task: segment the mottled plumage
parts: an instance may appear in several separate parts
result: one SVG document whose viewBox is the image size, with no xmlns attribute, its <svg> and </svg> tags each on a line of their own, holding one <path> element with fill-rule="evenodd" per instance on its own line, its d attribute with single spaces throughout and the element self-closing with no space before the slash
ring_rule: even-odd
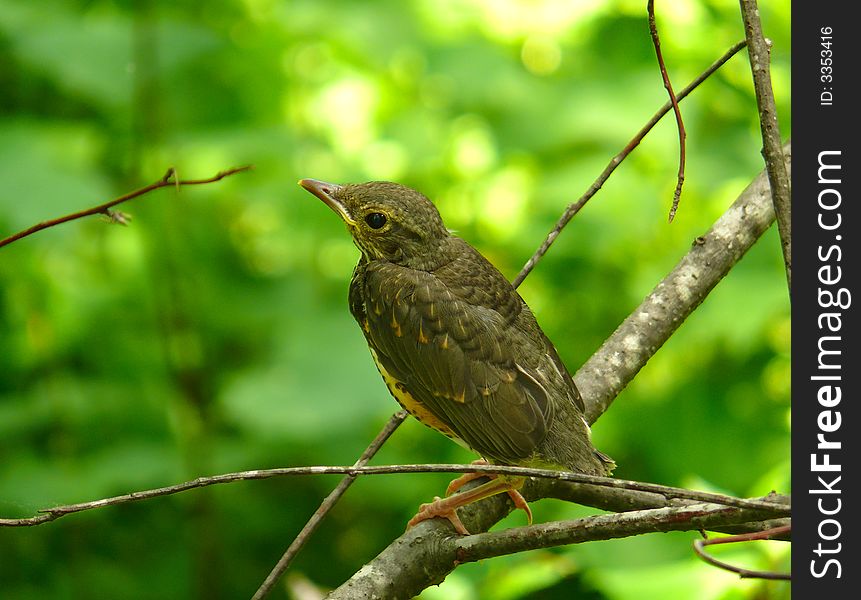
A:
<svg viewBox="0 0 861 600">
<path fill-rule="evenodd" d="M 614 463 L 592 447 L 580 394 L 554 347 L 537 324 L 532 312 L 506 278 L 469 244 L 447 231 L 435 206 L 417 191 L 388 181 L 342 186 L 304 179 L 299 183 L 324 201 L 342 217 L 362 255 L 354 271 L 349 292 L 349 308 L 365 334 L 373 356 L 393 396 L 418 419 L 497 464 L 549 467 L 605 476 Z"/>
</svg>

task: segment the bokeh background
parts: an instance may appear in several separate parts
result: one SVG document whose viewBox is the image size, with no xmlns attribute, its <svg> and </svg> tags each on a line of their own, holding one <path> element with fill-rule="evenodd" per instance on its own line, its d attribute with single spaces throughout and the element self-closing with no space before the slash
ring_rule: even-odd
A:
<svg viewBox="0 0 861 600">
<path fill-rule="evenodd" d="M 134 218 L 127 228 L 94 217 L 57 227 L 0 249 L 0 517 L 22 517 L 52 505 L 89 500 L 222 472 L 281 466 L 352 463 L 395 409 L 346 306 L 348 279 L 358 254 L 336 216 L 294 183 L 302 176 L 339 182 L 391 179 L 417 187 L 435 200 L 449 225 L 512 278 L 562 213 L 666 99 L 650 39 L 643 0 L 428 0 L 355 2 L 331 0 L 0 0 L 0 238 L 43 220 L 98 204 L 157 179 L 172 165 L 183 178 L 203 178 L 229 167 L 253 163 L 256 169 L 212 185 L 156 192 L 120 207 Z M 619 477 L 746 495 L 789 490 L 789 306 L 776 231 L 772 228 L 631 384 L 594 428 L 595 444 L 617 460 Z M 666 221 L 677 169 L 677 135 L 672 117 L 661 122 L 568 228 L 520 290 L 574 372 L 762 169 L 760 133 L 746 52 L 740 53 L 682 104 L 687 130 L 687 174 L 680 212 L 671 226 Z M 231 484 L 67 517 L 39 528 L 0 529 L 0 598 L 249 598 L 337 477 L 310 477 Z M 789 597 L 786 584 L 738 580 L 693 558 L 687 532 L 537 551 L 463 566 L 421 598 L 756 599 Z M 303 552 L 275 598 L 300 597 L 303 585 L 336 586 L 400 534 L 418 504 L 445 490 L 444 474 L 371 477 L 356 483 Z M 657 2 L 662 47 L 677 90 L 744 36 L 737 2 L 730 0 Z M 375 463 L 466 462 L 475 457 L 412 420 L 400 428 Z M 772 76 L 784 135 L 790 132 L 789 1 L 761 1 L 764 31 L 772 41 Z M 721 557 L 757 568 L 788 569 L 788 547 L 775 542 L 719 551 Z M 534 505 L 537 521 L 583 516 L 596 511 L 551 500 Z M 523 524 L 517 513 L 497 527 Z"/>
</svg>

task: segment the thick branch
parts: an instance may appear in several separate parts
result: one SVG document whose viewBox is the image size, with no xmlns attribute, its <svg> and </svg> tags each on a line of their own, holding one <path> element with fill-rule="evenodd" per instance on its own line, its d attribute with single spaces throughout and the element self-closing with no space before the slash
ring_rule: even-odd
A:
<svg viewBox="0 0 861 600">
<path fill-rule="evenodd" d="M 791 295 L 791 188 L 790 179 L 783 155 L 780 131 L 770 75 L 770 44 L 763 35 L 757 4 L 756 0 L 740 0 L 758 108 L 763 141 L 763 152 L 772 192 L 772 199 L 777 219 L 784 259 L 788 286 Z"/>
<path fill-rule="evenodd" d="M 662 508 L 594 516 L 570 521 L 559 521 L 509 529 L 456 538 L 456 544 L 461 562 L 467 562 L 529 550 L 589 541 L 610 539 L 655 532 L 697 530 L 742 523 L 766 517 L 767 513 L 712 504 L 693 504 L 688 506 Z"/>
<path fill-rule="evenodd" d="M 429 521 L 422 522 L 393 543 L 387 550 L 328 596 L 328 600 L 343 600 L 361 598 L 410 599 L 429 586 L 440 583 L 458 564 L 538 548 L 626 537 L 654 532 L 699 530 L 753 521 L 767 516 L 762 512 L 710 504 L 691 505 L 595 516 L 569 521 L 560 521 L 468 536 L 453 535 L 450 528 L 442 530 Z"/>
<path fill-rule="evenodd" d="M 762 172 L 706 234 L 696 239 L 689 251 L 672 270 L 590 358 L 575 375 L 575 381 L 586 403 L 587 420 L 591 423 L 607 410 L 613 400 L 684 321 L 699 305 L 716 285 L 754 244 L 775 219 L 770 194 L 769 180 Z M 785 170 L 790 170 L 791 147 L 788 142 L 784 148 Z"/>
<path fill-rule="evenodd" d="M 698 501 L 687 499 L 670 497 L 665 494 L 641 490 L 617 488 L 613 489 L 601 486 L 561 481 L 532 479 L 524 487 L 524 495 L 529 499 L 552 498 L 614 512 L 623 512 L 646 509 L 683 506 L 693 504 Z M 743 524 L 718 528 L 714 530 L 723 533 L 736 534 L 762 531 L 789 525 L 790 517 L 777 517 Z M 759 500 L 790 506 L 790 497 L 773 493 Z M 789 540 L 789 534 L 781 534 L 773 539 Z"/>
</svg>

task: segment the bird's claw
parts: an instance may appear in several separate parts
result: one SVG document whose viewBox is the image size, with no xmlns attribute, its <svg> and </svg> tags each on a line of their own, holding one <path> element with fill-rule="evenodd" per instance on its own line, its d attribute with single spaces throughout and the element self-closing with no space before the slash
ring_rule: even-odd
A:
<svg viewBox="0 0 861 600">
<path fill-rule="evenodd" d="M 439 517 L 447 519 L 452 525 L 457 532 L 463 535 L 470 535 L 470 533 L 463 524 L 457 514 L 456 509 L 449 506 L 449 503 L 439 497 L 435 497 L 433 502 L 421 504 L 419 510 L 415 516 L 408 522 L 407 529 L 409 529 L 421 522 L 430 519 Z"/>
</svg>

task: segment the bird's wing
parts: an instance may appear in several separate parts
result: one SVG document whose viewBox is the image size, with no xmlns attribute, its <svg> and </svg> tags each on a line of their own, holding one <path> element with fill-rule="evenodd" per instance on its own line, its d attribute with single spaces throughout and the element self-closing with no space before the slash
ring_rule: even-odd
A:
<svg viewBox="0 0 861 600">
<path fill-rule="evenodd" d="M 490 459 L 513 462 L 530 457 L 545 436 L 553 413 L 552 403 L 544 387 L 529 370 L 515 360 L 512 347 L 530 341 L 498 312 L 486 306 L 471 303 L 456 294 L 434 274 L 404 268 L 388 263 L 370 263 L 352 285 L 359 286 L 351 296 L 351 304 L 381 367 L 430 412 L 475 451 Z"/>
</svg>

